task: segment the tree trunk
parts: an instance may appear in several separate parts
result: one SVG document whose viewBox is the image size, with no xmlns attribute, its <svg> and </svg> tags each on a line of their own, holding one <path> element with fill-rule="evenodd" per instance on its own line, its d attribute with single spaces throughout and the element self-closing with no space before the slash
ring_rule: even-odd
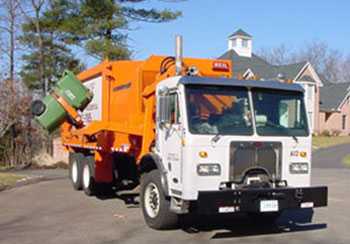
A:
<svg viewBox="0 0 350 244">
<path fill-rule="evenodd" d="M 44 69 L 44 62 L 45 62 L 43 46 L 43 42 L 39 20 L 39 11 L 41 10 L 36 10 L 36 19 L 35 24 L 38 37 L 39 55 L 39 73 L 40 81 L 43 85 L 43 96 L 45 96 L 47 92 L 47 85 L 45 80 Z"/>
<path fill-rule="evenodd" d="M 16 11 L 13 1 L 11 1 L 10 6 L 10 46 L 9 55 L 10 59 L 9 76 L 11 82 L 13 83 L 14 81 L 14 60 L 15 42 L 15 25 L 16 15 Z"/>
<path fill-rule="evenodd" d="M 47 86 L 45 80 L 44 67 L 45 63 L 44 52 L 43 40 L 42 36 L 42 32 L 39 20 L 40 20 L 40 14 L 44 1 L 35 2 L 37 1 L 33 0 L 31 0 L 32 4 L 35 14 L 34 24 L 35 26 L 39 50 L 39 74 L 40 82 L 42 85 L 42 89 L 43 96 L 45 96 L 47 92 Z"/>
</svg>

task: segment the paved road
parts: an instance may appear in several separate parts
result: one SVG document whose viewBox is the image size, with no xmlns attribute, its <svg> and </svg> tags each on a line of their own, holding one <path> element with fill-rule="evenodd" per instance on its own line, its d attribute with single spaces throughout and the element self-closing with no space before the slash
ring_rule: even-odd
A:
<svg viewBox="0 0 350 244">
<path fill-rule="evenodd" d="M 181 229 L 170 231 L 156 231 L 148 228 L 144 222 L 138 205 L 129 200 L 135 196 L 129 193 L 121 193 L 119 197 L 100 199 L 93 197 L 88 198 L 81 192 L 74 192 L 68 180 L 57 177 L 56 179 L 16 188 L 0 193 L 0 244 L 7 244 L 18 243 L 22 244 L 33 243 L 37 244 L 64 243 L 84 244 L 93 243 L 105 244 L 124 243 L 153 243 L 158 244 L 169 243 L 201 243 L 211 241 L 222 243 L 304 243 L 345 244 L 350 243 L 350 212 L 349 208 L 350 196 L 350 170 L 344 169 L 313 169 L 313 184 L 317 185 L 324 184 L 328 185 L 330 192 L 328 208 L 316 209 L 313 222 L 305 223 L 304 213 L 288 212 L 278 222 L 277 226 L 259 226 L 244 218 L 240 218 L 223 221 L 215 221 L 207 218 L 203 218 L 192 221 L 186 220 Z M 318 166 L 318 161 L 313 163 Z M 317 159 L 317 152 L 314 158 Z"/>
<path fill-rule="evenodd" d="M 342 144 L 344 145 L 340 145 L 334 146 L 329 148 L 319 149 L 313 154 L 313 165 L 314 167 L 323 168 L 344 168 L 346 167 L 342 164 L 342 160 L 346 155 L 350 154 L 350 144 Z"/>
</svg>

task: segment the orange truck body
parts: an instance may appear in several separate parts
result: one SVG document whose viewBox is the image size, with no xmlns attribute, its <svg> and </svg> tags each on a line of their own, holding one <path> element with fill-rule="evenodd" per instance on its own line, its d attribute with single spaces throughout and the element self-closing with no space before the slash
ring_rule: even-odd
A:
<svg viewBox="0 0 350 244">
<path fill-rule="evenodd" d="M 149 153 L 155 140 L 155 119 L 156 105 L 155 90 L 158 83 L 167 78 L 176 75 L 175 66 L 164 63 L 168 57 L 162 56 L 151 56 L 143 61 L 105 61 L 94 67 L 86 70 L 78 75 L 78 79 L 83 83 L 100 76 L 101 95 L 101 119 L 90 121 L 82 126 L 74 127 L 71 123 L 65 122 L 61 127 L 61 134 L 63 145 L 70 151 L 78 151 L 89 150 L 95 157 L 95 180 L 98 182 L 110 182 L 113 180 L 112 169 L 113 153 L 117 152 L 126 153 L 130 156 L 134 157 L 137 165 L 144 154 Z M 205 59 L 183 58 L 183 69 L 181 75 L 185 75 L 189 68 L 195 67 L 198 72 L 197 76 L 212 77 L 220 77 L 231 78 L 232 74 L 232 65 L 230 61 Z M 76 122 L 81 120 L 80 115 L 72 111 L 70 114 Z M 168 69 L 161 71 L 162 64 Z"/>
</svg>

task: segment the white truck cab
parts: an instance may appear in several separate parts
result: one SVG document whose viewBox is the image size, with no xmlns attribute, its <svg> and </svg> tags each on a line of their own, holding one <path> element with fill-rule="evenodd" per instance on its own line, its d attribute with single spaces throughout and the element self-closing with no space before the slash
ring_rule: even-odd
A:
<svg viewBox="0 0 350 244">
<path fill-rule="evenodd" d="M 303 88 L 296 84 L 288 84 L 275 81 L 247 81 L 219 78 L 207 78 L 195 76 L 175 76 L 158 83 L 157 90 L 156 141 L 155 152 L 161 164 L 161 179 L 164 193 L 168 201 L 169 213 L 174 220 L 174 214 L 193 212 L 204 214 L 214 214 L 244 212 L 264 215 L 273 213 L 277 216 L 282 210 L 294 208 L 313 208 L 327 205 L 327 187 L 310 187 L 311 169 L 311 135 L 305 110 Z M 157 214 L 162 211 L 162 206 L 157 208 L 152 193 L 141 195 L 150 198 L 151 206 L 158 211 L 152 213 L 152 208 L 145 208 L 144 212 L 147 222 L 147 215 L 157 218 Z M 162 197 L 158 196 L 160 206 Z"/>
</svg>

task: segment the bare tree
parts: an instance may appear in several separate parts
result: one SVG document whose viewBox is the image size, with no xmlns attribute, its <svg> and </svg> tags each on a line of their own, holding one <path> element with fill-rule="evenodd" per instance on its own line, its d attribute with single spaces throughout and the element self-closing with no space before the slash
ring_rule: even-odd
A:
<svg viewBox="0 0 350 244">
<path fill-rule="evenodd" d="M 48 91 L 48 77 L 46 77 L 45 70 L 46 61 L 45 56 L 45 51 L 44 28 L 41 19 L 42 16 L 47 7 L 51 0 L 28 0 L 22 9 L 27 22 L 31 24 L 35 29 L 33 39 L 37 44 L 36 46 L 38 53 L 38 68 L 40 84 L 42 85 L 42 96 L 47 95 Z M 47 152 L 52 156 L 53 150 L 53 140 L 51 135 L 47 135 L 46 137 L 42 138 L 45 144 Z"/>
<path fill-rule="evenodd" d="M 30 113 L 28 105 L 31 101 L 31 96 L 27 89 L 19 82 L 12 84 L 8 78 L 7 80 L 0 80 L 1 89 L 0 90 L 0 162 L 8 167 L 13 167 L 32 163 L 31 162 L 33 153 L 32 151 L 37 143 L 33 144 L 32 141 L 34 131 L 32 126 Z"/>
<path fill-rule="evenodd" d="M 346 82 L 350 82 L 350 55 L 349 55 L 344 58 L 342 63 L 340 67 L 341 79 L 341 81 Z"/>
<path fill-rule="evenodd" d="M 259 56 L 263 57 L 265 60 L 271 64 L 276 65 L 283 65 L 292 62 L 293 52 L 292 48 L 288 47 L 284 44 L 279 45 L 279 46 L 271 48 L 262 48 L 257 52 Z"/>
<path fill-rule="evenodd" d="M 0 3 L 1 9 L 4 13 L 0 18 L 0 30 L 3 33 L 2 38 L 3 39 L 2 44 L 0 47 L 2 52 L 6 57 L 8 61 L 8 77 L 7 77 L 10 81 L 14 81 L 15 77 L 15 59 L 16 55 L 15 54 L 17 47 L 17 35 L 19 31 L 20 27 L 21 13 L 20 8 L 21 0 L 1 0 Z"/>
<path fill-rule="evenodd" d="M 277 47 L 268 49 L 269 48 L 264 48 L 258 51 L 258 55 L 262 57 L 267 61 L 272 64 L 277 65 L 281 65 L 302 62 L 306 61 L 310 62 L 318 73 L 321 76 L 328 81 L 335 82 L 339 82 L 350 81 L 350 71 L 348 71 L 350 67 L 350 56 L 345 59 L 343 54 L 338 50 L 329 47 L 327 43 L 320 41 L 312 41 L 305 44 L 302 48 L 294 50 L 290 48 L 283 44 Z"/>
<path fill-rule="evenodd" d="M 24 15 L 26 19 L 26 21 L 32 23 L 35 27 L 36 32 L 36 36 L 35 37 L 38 44 L 39 54 L 39 71 L 40 83 L 43 84 L 42 90 L 43 94 L 44 97 L 48 91 L 48 87 L 47 80 L 45 77 L 45 64 L 44 47 L 44 43 L 42 31 L 42 27 L 40 22 L 40 18 L 46 4 L 48 0 L 31 0 L 27 2 L 26 3 L 26 4 L 22 6 L 22 12 Z"/>
</svg>

